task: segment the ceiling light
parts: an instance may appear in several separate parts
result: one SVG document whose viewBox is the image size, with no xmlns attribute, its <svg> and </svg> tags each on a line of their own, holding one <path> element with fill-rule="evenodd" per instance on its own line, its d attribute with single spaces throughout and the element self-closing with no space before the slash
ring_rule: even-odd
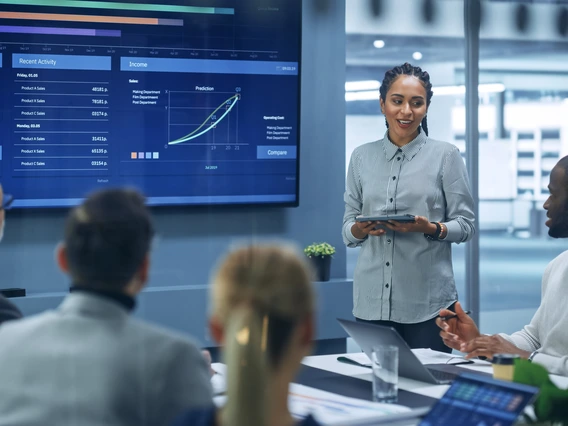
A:
<svg viewBox="0 0 568 426">
<path fill-rule="evenodd" d="M 423 56 L 421 52 L 417 51 L 413 53 L 412 56 L 414 60 L 421 60 Z"/>
<path fill-rule="evenodd" d="M 380 85 L 379 81 L 375 80 L 365 80 L 361 81 L 353 81 L 345 83 L 345 91 L 351 91 L 370 90 L 379 89 Z"/>
<path fill-rule="evenodd" d="M 464 85 L 459 85 L 457 86 L 445 86 L 433 87 L 434 94 L 439 95 L 456 95 L 465 94 L 466 90 Z M 504 92 L 505 88 L 504 84 L 498 83 L 493 84 L 479 84 L 478 89 L 479 93 L 495 93 Z"/>
<path fill-rule="evenodd" d="M 382 40 L 375 40 L 373 43 L 374 47 L 377 48 L 383 48 L 385 46 L 385 42 Z"/>
<path fill-rule="evenodd" d="M 350 101 L 378 100 L 380 98 L 380 94 L 378 90 L 373 90 L 372 91 L 368 91 L 346 92 L 345 95 L 345 100 L 349 102 Z"/>
<path fill-rule="evenodd" d="M 504 92 L 505 90 L 505 85 L 501 83 L 496 83 L 492 84 L 480 84 L 478 87 L 479 92 L 482 93 L 495 93 Z"/>
</svg>

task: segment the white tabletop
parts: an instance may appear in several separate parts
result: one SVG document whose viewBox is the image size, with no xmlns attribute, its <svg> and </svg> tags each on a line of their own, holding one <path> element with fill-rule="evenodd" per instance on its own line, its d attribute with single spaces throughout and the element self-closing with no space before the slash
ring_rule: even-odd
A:
<svg viewBox="0 0 568 426">
<path fill-rule="evenodd" d="M 304 358 L 303 363 L 304 365 L 368 381 L 372 381 L 372 373 L 370 369 L 366 367 L 361 367 L 337 361 L 338 356 L 346 354 L 334 354 L 330 355 L 311 356 Z M 399 377 L 398 388 L 438 399 L 448 390 L 449 385 L 434 385 L 402 377 Z M 474 364 L 460 365 L 460 367 L 492 374 L 492 366 L 488 362 L 476 360 Z M 561 388 L 568 389 L 568 377 L 554 375 L 550 375 L 552 381 Z"/>
<path fill-rule="evenodd" d="M 317 368 L 336 373 L 357 378 L 371 382 L 372 380 L 372 373 L 370 368 L 347 364 L 337 361 L 337 357 L 344 354 L 336 354 L 332 355 L 310 356 L 303 359 L 303 364 L 312 367 Z M 399 381 L 398 385 L 399 389 L 410 391 L 439 399 L 449 387 L 448 385 L 434 385 L 402 377 L 399 377 Z"/>
<path fill-rule="evenodd" d="M 370 368 L 345 363 L 337 360 L 338 356 L 352 355 L 356 354 L 335 354 L 331 355 L 311 356 L 304 358 L 303 365 L 367 381 L 372 381 L 372 372 Z M 438 399 L 442 397 L 450 385 L 434 385 L 402 377 L 399 377 L 399 389 Z M 226 365 L 217 363 L 211 366 L 218 373 L 211 379 L 217 395 L 226 391 L 225 385 Z M 389 425 L 406 426 L 414 426 L 420 423 L 419 416 L 425 414 L 418 409 L 408 413 L 412 417 L 396 422 L 388 422 Z M 436 354 L 428 350 L 414 352 L 423 364 L 435 363 L 437 356 L 448 356 L 441 353 Z M 464 368 L 488 373 L 492 373 L 492 366 L 487 362 L 476 360 L 475 364 L 459 365 Z M 551 375 L 551 380 L 561 388 L 568 388 L 568 377 Z M 302 395 L 296 395 L 295 407 L 306 406 L 306 398 L 302 399 Z M 316 389 L 311 389 L 304 386 L 302 389 L 309 389 L 308 399 L 313 402 L 314 398 L 313 392 L 322 392 Z M 216 397 L 216 403 L 221 406 L 225 397 Z M 381 414 L 381 422 L 389 420 L 385 415 Z M 309 412 L 321 407 L 315 407 L 309 406 Z M 356 358 L 361 363 L 369 358 Z M 326 400 L 334 396 L 326 394 Z M 373 419 L 372 424 L 378 424 L 377 420 Z M 319 416 L 327 417 L 320 412 Z M 336 398 L 345 398 L 337 395 Z M 332 413 L 334 417 L 337 413 Z M 297 387 L 301 385 L 292 385 Z"/>
</svg>

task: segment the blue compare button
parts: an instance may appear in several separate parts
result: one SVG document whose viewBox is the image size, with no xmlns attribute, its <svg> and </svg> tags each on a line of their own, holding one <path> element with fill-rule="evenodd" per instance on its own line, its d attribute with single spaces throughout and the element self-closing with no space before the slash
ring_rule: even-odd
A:
<svg viewBox="0 0 568 426">
<path fill-rule="evenodd" d="M 295 146 L 257 146 L 257 159 L 296 159 L 297 147 Z"/>
</svg>

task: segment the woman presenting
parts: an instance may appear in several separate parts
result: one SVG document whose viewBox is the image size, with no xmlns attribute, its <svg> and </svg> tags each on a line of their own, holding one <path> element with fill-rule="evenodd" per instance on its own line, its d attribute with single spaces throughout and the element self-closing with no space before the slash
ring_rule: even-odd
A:
<svg viewBox="0 0 568 426">
<path fill-rule="evenodd" d="M 451 308 L 458 299 L 452 266 L 451 243 L 467 242 L 475 232 L 474 223 L 473 202 L 465 166 L 457 146 L 429 138 L 426 117 L 433 93 L 429 75 L 418 67 L 405 63 L 386 72 L 380 88 L 380 107 L 386 119 L 387 131 L 382 139 L 358 147 L 351 156 L 344 195 L 345 209 L 342 232 L 344 241 L 348 247 L 361 247 L 354 275 L 354 304 L 353 313 L 356 319 L 394 327 L 412 348 L 424 347 L 447 352 L 451 351 L 441 340 L 435 318 L 442 308 Z M 390 215 L 411 214 L 415 216 L 414 222 L 358 222 L 354 219 L 360 215 Z"/>
</svg>

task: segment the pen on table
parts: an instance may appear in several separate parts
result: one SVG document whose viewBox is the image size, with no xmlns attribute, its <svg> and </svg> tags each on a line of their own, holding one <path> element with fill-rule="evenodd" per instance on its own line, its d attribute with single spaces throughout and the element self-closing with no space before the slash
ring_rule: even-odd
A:
<svg viewBox="0 0 568 426">
<path fill-rule="evenodd" d="M 449 319 L 457 317 L 457 315 L 455 312 L 453 315 L 441 316 L 439 317 L 444 321 L 449 320 Z M 464 312 L 464 313 L 468 315 L 472 313 L 472 312 L 468 310 Z"/>
<path fill-rule="evenodd" d="M 361 363 L 357 361 L 351 359 L 344 356 L 339 356 L 337 359 L 337 361 L 345 363 L 368 368 L 372 368 L 372 366 L 367 364 Z"/>
</svg>

